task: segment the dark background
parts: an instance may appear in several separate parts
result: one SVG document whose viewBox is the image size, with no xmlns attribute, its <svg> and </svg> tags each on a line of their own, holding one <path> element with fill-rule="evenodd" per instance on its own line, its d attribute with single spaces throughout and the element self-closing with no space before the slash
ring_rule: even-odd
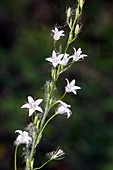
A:
<svg viewBox="0 0 113 170">
<path fill-rule="evenodd" d="M 66 153 L 65 160 L 53 162 L 42 169 L 55 170 L 113 170 L 113 0 L 86 0 L 82 16 L 78 21 L 83 24 L 82 31 L 78 38 L 71 46 L 68 52 L 73 53 L 72 46 L 77 48 L 81 47 L 84 53 L 88 54 L 88 58 L 85 58 L 85 61 L 76 63 L 73 67 L 61 76 L 58 82 L 58 87 L 59 95 L 63 94 L 65 85 L 65 77 L 70 80 L 77 79 L 77 85 L 81 86 L 82 89 L 78 91 L 77 97 L 72 94 L 66 96 L 65 101 L 72 105 L 73 114 L 70 119 L 67 120 L 65 116 L 60 116 L 53 120 L 46 130 L 42 140 L 42 142 L 37 150 L 39 154 L 36 157 L 36 165 L 38 166 L 45 161 L 45 153 L 60 146 Z M 28 95 L 30 95 L 36 98 L 43 98 L 44 84 L 49 77 L 50 66 L 45 60 L 46 57 L 50 56 L 53 49 L 53 40 L 51 36 L 51 29 L 53 29 L 55 25 L 65 25 L 65 9 L 71 5 L 74 5 L 74 1 L 68 0 L 0 0 L 0 170 L 13 170 L 14 141 L 17 135 L 13 133 L 17 129 L 23 130 L 26 125 L 31 121 L 25 110 L 21 110 L 20 108 L 25 102 Z M 18 170 L 22 170 L 24 165 L 21 153 L 22 147 L 19 148 L 18 165 Z"/>
</svg>

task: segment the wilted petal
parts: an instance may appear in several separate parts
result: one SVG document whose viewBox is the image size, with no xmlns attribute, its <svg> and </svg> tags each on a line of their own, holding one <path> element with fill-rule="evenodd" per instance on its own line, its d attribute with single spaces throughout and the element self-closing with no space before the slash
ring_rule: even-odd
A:
<svg viewBox="0 0 113 170">
<path fill-rule="evenodd" d="M 65 154 L 62 149 L 58 149 L 55 151 L 53 151 L 46 154 L 47 157 L 52 160 L 59 160 L 65 158 L 63 157 Z"/>
</svg>

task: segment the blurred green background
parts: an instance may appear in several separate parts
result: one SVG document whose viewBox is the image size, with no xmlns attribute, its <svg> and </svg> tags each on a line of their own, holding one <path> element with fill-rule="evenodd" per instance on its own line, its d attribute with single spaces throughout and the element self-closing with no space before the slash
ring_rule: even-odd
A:
<svg viewBox="0 0 113 170">
<path fill-rule="evenodd" d="M 45 159 L 44 157 L 45 153 L 60 146 L 66 153 L 65 160 L 53 162 L 42 169 L 51 170 L 113 170 L 113 0 L 86 0 L 82 16 L 78 22 L 83 24 L 82 31 L 77 40 L 70 46 L 69 53 L 73 52 L 72 47 L 78 48 L 81 47 L 84 53 L 88 54 L 88 58 L 85 58 L 85 62 L 78 62 L 69 70 L 60 77 L 58 84 L 59 95 L 63 94 L 66 83 L 65 81 L 65 77 L 70 80 L 77 79 L 77 83 L 82 89 L 78 91 L 77 97 L 71 94 L 66 96 L 65 101 L 72 105 L 73 115 L 68 121 L 65 116 L 60 116 L 53 120 L 46 130 L 42 140 L 42 142 L 37 150 L 39 154 L 36 157 L 36 165 L 40 165 Z M 53 49 L 53 40 L 51 36 L 51 30 L 57 25 L 65 25 L 65 9 L 71 5 L 76 5 L 76 1 L 66 0 L 0 0 L 0 170 L 13 170 L 14 141 L 17 135 L 14 134 L 14 130 L 19 129 L 23 130 L 26 125 L 30 122 L 28 115 L 25 110 L 20 109 L 27 99 L 28 94 L 36 98 L 42 98 L 44 89 L 43 87 L 45 82 L 49 77 L 50 71 L 50 65 L 45 60 L 46 57 L 50 56 Z M 22 148 L 20 146 L 18 160 L 18 170 L 22 170 L 24 166 L 21 153 Z"/>
</svg>

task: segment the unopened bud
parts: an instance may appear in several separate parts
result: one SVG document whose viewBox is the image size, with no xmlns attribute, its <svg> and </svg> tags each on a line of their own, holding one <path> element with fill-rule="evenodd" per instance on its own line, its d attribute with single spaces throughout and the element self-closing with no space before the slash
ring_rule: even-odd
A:
<svg viewBox="0 0 113 170">
<path fill-rule="evenodd" d="M 69 7 L 66 12 L 67 14 L 67 18 L 70 18 L 71 14 L 71 7 Z"/>
<path fill-rule="evenodd" d="M 34 121 L 35 126 L 36 125 L 38 118 L 38 116 L 35 116 Z"/>
<path fill-rule="evenodd" d="M 31 163 L 30 167 L 31 165 L 31 169 L 33 169 L 34 160 L 32 160 Z"/>
<path fill-rule="evenodd" d="M 84 0 L 79 0 L 80 8 L 82 9 L 84 4 Z"/>
<path fill-rule="evenodd" d="M 29 161 L 28 157 L 26 161 L 27 167 L 29 167 Z"/>
<path fill-rule="evenodd" d="M 39 125 L 40 121 L 38 119 L 36 126 L 37 130 L 39 127 Z"/>
<path fill-rule="evenodd" d="M 77 35 L 80 31 L 80 27 L 78 23 L 75 28 L 75 35 Z"/>
</svg>

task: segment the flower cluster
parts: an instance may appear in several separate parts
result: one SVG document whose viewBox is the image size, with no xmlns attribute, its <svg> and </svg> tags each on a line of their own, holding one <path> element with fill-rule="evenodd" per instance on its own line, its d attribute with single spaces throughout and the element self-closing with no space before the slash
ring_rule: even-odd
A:
<svg viewBox="0 0 113 170">
<path fill-rule="evenodd" d="M 57 67 L 59 64 L 63 66 L 66 66 L 71 58 L 73 61 L 74 62 L 79 61 L 81 59 L 85 59 L 83 58 L 88 56 L 86 54 L 82 54 L 82 51 L 80 47 L 77 51 L 73 46 L 74 52 L 70 57 L 70 55 L 66 53 L 62 54 L 57 53 L 55 50 L 53 50 L 52 55 L 51 57 L 45 59 L 48 61 L 52 63 L 53 67 Z M 55 28 L 56 29 L 51 31 L 55 34 L 53 34 L 54 41 L 56 41 L 60 39 L 60 37 L 64 36 L 63 32 L 64 32 L 63 30 L 59 31 L 58 28 L 55 27 Z M 77 25 L 78 27 L 78 24 Z"/>
<path fill-rule="evenodd" d="M 82 54 L 81 55 L 82 51 L 80 47 L 77 51 L 74 47 L 73 50 L 74 48 L 74 54 L 70 56 L 68 56 L 70 55 L 66 53 L 62 54 L 58 54 L 55 50 L 53 50 L 52 55 L 51 57 L 45 59 L 48 61 L 52 63 L 53 67 L 57 67 L 59 64 L 63 66 L 66 66 L 69 62 L 70 58 L 71 59 L 75 62 L 80 60 L 81 59 L 85 59 L 83 58 L 88 56 L 86 54 Z"/>
<path fill-rule="evenodd" d="M 27 153 L 27 157 L 25 157 L 26 165 L 25 169 L 29 170 L 33 170 L 40 169 L 48 163 L 49 161 L 54 160 L 59 160 L 63 158 L 64 158 L 64 154 L 63 150 L 59 148 L 55 151 L 53 151 L 47 154 L 47 156 L 48 160 L 41 167 L 35 168 L 34 167 L 34 156 L 36 149 L 37 146 L 40 142 L 44 131 L 49 122 L 57 115 L 66 115 L 67 119 L 72 115 L 72 111 L 70 110 L 71 106 L 71 105 L 64 102 L 63 100 L 65 96 L 68 93 L 72 93 L 75 95 L 77 94 L 77 90 L 81 89 L 81 87 L 77 86 L 76 83 L 75 79 L 74 79 L 70 81 L 66 78 L 65 79 L 67 84 L 65 85 L 64 90 L 64 94 L 59 98 L 55 97 L 57 92 L 56 90 L 57 88 L 57 81 L 60 75 L 65 71 L 71 67 L 74 63 L 84 59 L 87 55 L 82 53 L 82 52 L 81 48 L 76 49 L 74 46 L 73 49 L 74 51 L 72 55 L 68 54 L 68 48 L 71 43 L 75 40 L 78 35 L 80 31 L 81 27 L 78 23 L 76 23 L 77 20 L 81 14 L 84 2 L 84 0 L 77 0 L 78 2 L 75 14 L 75 19 L 72 15 L 72 11 L 70 7 L 68 8 L 66 13 L 67 15 L 66 23 L 67 21 L 67 26 L 69 26 L 69 34 L 65 49 L 64 50 L 61 44 L 59 46 L 60 39 L 65 36 L 64 31 L 65 30 L 59 30 L 57 26 L 52 30 L 52 34 L 54 43 L 54 48 L 50 57 L 47 57 L 45 60 L 51 63 L 52 67 L 51 68 L 51 77 L 50 81 L 47 81 L 44 87 L 45 87 L 45 98 L 41 98 L 34 100 L 33 97 L 29 96 L 27 98 L 27 102 L 20 107 L 23 109 L 27 109 L 29 118 L 31 121 L 27 127 L 24 131 L 20 130 L 18 130 L 14 131 L 19 134 L 18 135 L 15 141 L 16 148 L 22 144 L 25 144 L 25 152 Z M 16 149 L 15 150 L 15 170 L 17 169 L 16 166 L 16 155 L 17 149 Z M 41 107 L 40 105 L 44 100 L 44 103 Z M 51 109 L 53 114 L 49 114 Z"/>
</svg>

